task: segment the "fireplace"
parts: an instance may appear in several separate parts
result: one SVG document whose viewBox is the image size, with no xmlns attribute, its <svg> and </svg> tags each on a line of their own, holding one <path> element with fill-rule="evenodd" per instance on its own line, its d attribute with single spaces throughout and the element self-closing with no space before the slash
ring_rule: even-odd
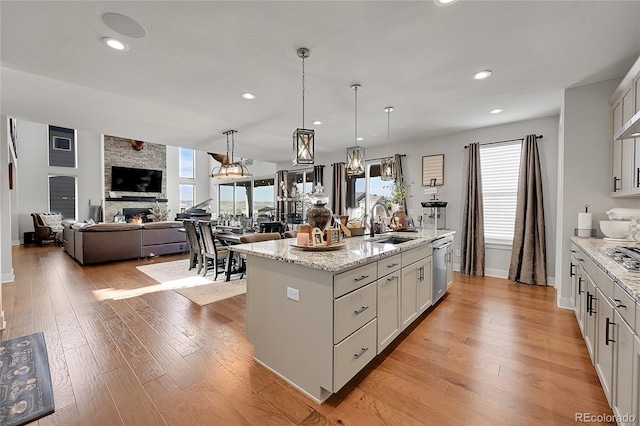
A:
<svg viewBox="0 0 640 426">
<path fill-rule="evenodd" d="M 152 215 L 150 208 L 123 208 L 123 214 L 125 217 L 125 221 L 128 223 L 138 220 L 142 223 L 149 222 L 153 222 L 152 218 L 148 217 L 148 216 Z"/>
</svg>

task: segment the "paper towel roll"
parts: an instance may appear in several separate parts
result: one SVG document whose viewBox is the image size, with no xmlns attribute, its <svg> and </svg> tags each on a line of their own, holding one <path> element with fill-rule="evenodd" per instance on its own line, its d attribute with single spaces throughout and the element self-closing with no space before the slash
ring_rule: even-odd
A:
<svg viewBox="0 0 640 426">
<path fill-rule="evenodd" d="M 592 219 L 592 213 L 578 213 L 578 237 L 591 237 Z"/>
</svg>

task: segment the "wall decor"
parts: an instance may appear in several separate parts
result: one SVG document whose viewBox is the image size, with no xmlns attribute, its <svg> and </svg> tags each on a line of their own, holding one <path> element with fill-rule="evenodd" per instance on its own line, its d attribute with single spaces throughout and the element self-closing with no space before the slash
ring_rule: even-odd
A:
<svg viewBox="0 0 640 426">
<path fill-rule="evenodd" d="M 71 140 L 70 138 L 55 136 L 53 138 L 53 149 L 57 150 L 70 151 L 71 151 Z"/>
<path fill-rule="evenodd" d="M 436 155 L 422 156 L 422 186 L 440 186 L 444 184 L 444 154 L 440 154 Z"/>
<path fill-rule="evenodd" d="M 16 159 L 17 157 L 17 141 L 16 124 L 16 120 L 12 118 L 9 118 L 9 126 L 10 134 L 13 148 L 13 152 Z"/>
</svg>

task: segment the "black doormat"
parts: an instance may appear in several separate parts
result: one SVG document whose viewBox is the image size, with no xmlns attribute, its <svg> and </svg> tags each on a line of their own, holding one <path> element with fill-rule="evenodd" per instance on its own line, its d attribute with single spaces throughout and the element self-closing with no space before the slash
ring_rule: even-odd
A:
<svg viewBox="0 0 640 426">
<path fill-rule="evenodd" d="M 54 412 L 53 393 L 46 346 L 43 332 L 33 334 L 6 341 L 0 343 L 0 426 L 18 426 L 31 422 Z"/>
</svg>

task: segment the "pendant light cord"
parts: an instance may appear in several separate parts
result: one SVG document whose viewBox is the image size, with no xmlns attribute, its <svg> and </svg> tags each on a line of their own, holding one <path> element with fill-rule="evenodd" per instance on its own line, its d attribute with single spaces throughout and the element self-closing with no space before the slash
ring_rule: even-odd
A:
<svg viewBox="0 0 640 426">
<path fill-rule="evenodd" d="M 387 108 L 388 121 L 388 125 L 387 144 L 387 157 L 389 157 L 389 150 L 390 132 L 390 116 L 391 108 Z"/>
<path fill-rule="evenodd" d="M 357 99 L 358 86 L 356 86 L 354 87 L 355 95 L 355 143 L 356 147 L 358 145 L 357 140 L 357 127 L 358 129 L 357 122 L 357 115 L 358 97 Z"/>
<path fill-rule="evenodd" d="M 303 130 L 305 128 L 304 124 L 305 118 L 305 56 L 307 55 L 303 55 L 302 58 L 302 126 Z"/>
</svg>

